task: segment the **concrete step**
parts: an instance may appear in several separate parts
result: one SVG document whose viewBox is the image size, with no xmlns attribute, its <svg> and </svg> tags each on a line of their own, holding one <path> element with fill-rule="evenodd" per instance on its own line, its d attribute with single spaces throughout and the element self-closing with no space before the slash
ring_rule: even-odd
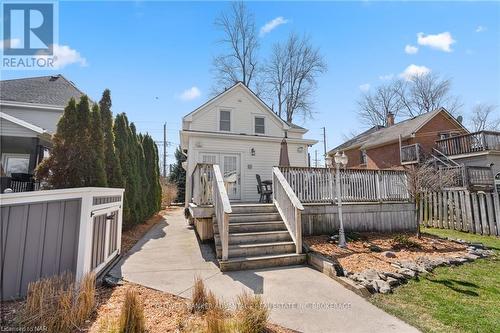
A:
<svg viewBox="0 0 500 333">
<path fill-rule="evenodd" d="M 279 213 L 241 213 L 235 214 L 233 213 L 229 215 L 229 223 L 236 222 L 246 222 L 267 221 L 281 221 L 282 219 Z"/>
<path fill-rule="evenodd" d="M 291 241 L 287 242 L 260 243 L 254 244 L 244 244 L 230 245 L 228 248 L 228 254 L 229 258 L 250 257 L 268 255 L 288 254 L 295 253 L 295 244 Z"/>
<path fill-rule="evenodd" d="M 238 244 L 243 244 L 262 243 L 267 242 L 290 241 L 291 237 L 288 231 L 266 231 L 262 232 L 256 232 L 234 233 L 229 233 L 229 245 Z"/>
<path fill-rule="evenodd" d="M 246 244 L 267 243 L 285 241 L 291 241 L 292 239 L 288 231 L 266 231 L 262 232 L 256 232 L 234 233 L 230 233 L 228 245 L 242 244 Z M 219 234 L 214 235 L 215 245 L 218 246 L 220 245 L 220 239 Z"/>
<path fill-rule="evenodd" d="M 283 221 L 260 221 L 256 222 L 247 222 L 229 223 L 229 233 L 257 232 L 270 231 L 283 231 L 287 230 L 286 226 Z M 218 233 L 218 226 L 216 223 L 214 226 L 214 232 Z"/>
<path fill-rule="evenodd" d="M 260 268 L 304 264 L 306 261 L 306 254 L 294 254 L 284 254 L 264 256 L 246 257 L 235 258 L 231 258 L 227 260 L 219 260 L 219 263 L 221 271 L 231 271 L 251 269 L 256 269 Z"/>
<path fill-rule="evenodd" d="M 277 212 L 277 210 L 274 204 L 231 204 L 231 206 L 233 214 L 246 213 L 273 213 Z"/>
</svg>

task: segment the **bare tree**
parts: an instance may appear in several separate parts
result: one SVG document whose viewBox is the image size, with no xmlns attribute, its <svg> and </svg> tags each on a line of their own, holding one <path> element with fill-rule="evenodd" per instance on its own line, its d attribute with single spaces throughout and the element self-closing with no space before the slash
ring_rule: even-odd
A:
<svg viewBox="0 0 500 333">
<path fill-rule="evenodd" d="M 470 122 L 471 127 L 474 132 L 486 130 L 500 131 L 500 118 L 496 112 L 497 106 L 483 103 L 479 103 L 473 107 Z"/>
<path fill-rule="evenodd" d="M 306 118 L 310 117 L 313 104 L 312 97 L 317 85 L 317 76 L 327 71 L 327 66 L 318 48 L 314 48 L 309 38 L 305 36 L 301 37 L 292 32 L 284 44 L 278 43 L 274 45 L 269 63 L 265 70 L 266 80 L 270 87 L 272 93 L 275 107 L 274 110 L 277 115 L 290 122 L 298 115 Z"/>
<path fill-rule="evenodd" d="M 216 82 L 215 90 L 219 91 L 240 81 L 249 87 L 253 84 L 258 67 L 258 62 L 257 53 L 259 46 L 255 25 L 254 15 L 250 13 L 244 2 L 233 2 L 228 13 L 222 13 L 215 21 L 215 26 L 223 32 L 223 38 L 219 41 L 223 46 L 225 50 L 221 55 L 215 57 L 213 63 Z"/>
<path fill-rule="evenodd" d="M 406 173 L 406 182 L 408 191 L 415 204 L 415 213 L 414 218 L 418 239 L 421 236 L 419 220 L 419 212 L 420 202 L 422 198 L 422 194 L 426 192 L 431 192 L 440 191 L 447 187 L 454 186 L 461 181 L 458 177 L 461 177 L 461 173 L 459 169 L 453 168 L 445 168 L 437 170 L 430 159 L 425 162 L 417 165 L 412 165 L 405 167 Z"/>
<path fill-rule="evenodd" d="M 396 117 L 403 108 L 404 107 L 400 95 L 400 91 L 404 82 L 397 80 L 391 82 L 378 86 L 373 93 L 368 92 L 363 94 L 358 101 L 358 115 L 363 123 L 374 126 L 377 125 L 387 126 L 388 113 L 392 113 Z"/>
<path fill-rule="evenodd" d="M 451 95 L 450 91 L 451 87 L 451 80 L 442 78 L 438 74 L 428 73 L 411 76 L 410 80 L 401 82 L 397 91 L 403 105 L 402 114 L 408 117 L 414 117 L 434 110 L 443 107 L 456 116 L 463 104 L 458 97 Z"/>
</svg>

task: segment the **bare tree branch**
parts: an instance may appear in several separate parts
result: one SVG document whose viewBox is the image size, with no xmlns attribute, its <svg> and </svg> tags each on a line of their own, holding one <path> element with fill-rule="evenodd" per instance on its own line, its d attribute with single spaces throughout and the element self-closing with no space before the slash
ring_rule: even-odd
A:
<svg viewBox="0 0 500 333">
<path fill-rule="evenodd" d="M 470 121 L 471 129 L 475 132 L 479 131 L 488 130 L 500 131 L 500 117 L 496 111 L 497 107 L 496 105 L 491 105 L 482 103 L 478 103 L 473 107 Z"/>
<path fill-rule="evenodd" d="M 373 93 L 364 93 L 358 101 L 358 115 L 365 124 L 376 126 L 377 125 L 387 126 L 387 117 L 390 112 L 396 117 L 404 108 L 404 105 L 400 97 L 400 91 L 404 82 L 396 80 L 378 87 L 376 89 Z"/>
<path fill-rule="evenodd" d="M 249 12 L 244 2 L 233 2 L 229 13 L 222 13 L 215 21 L 215 26 L 223 32 L 223 37 L 219 42 L 226 48 L 224 53 L 214 58 L 213 64 L 216 82 L 215 90 L 219 92 L 228 87 L 240 81 L 249 87 L 253 84 L 258 68 L 257 52 L 259 47 L 255 26 L 254 16 Z"/>
<path fill-rule="evenodd" d="M 274 45 L 272 52 L 271 58 L 265 70 L 266 80 L 270 87 L 270 90 L 273 94 L 276 107 L 275 112 L 281 117 L 290 122 L 297 116 L 301 116 L 304 118 L 311 118 L 313 104 L 312 97 L 317 85 L 316 78 L 327 70 L 327 66 L 318 48 L 313 47 L 308 37 L 299 37 L 296 33 L 291 33 L 288 38 L 285 44 L 278 43 Z"/>
</svg>

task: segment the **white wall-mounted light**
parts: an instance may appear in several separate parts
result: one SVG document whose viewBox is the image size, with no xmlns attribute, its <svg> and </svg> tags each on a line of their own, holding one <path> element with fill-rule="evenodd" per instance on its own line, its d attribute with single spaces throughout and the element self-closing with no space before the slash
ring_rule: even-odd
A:
<svg viewBox="0 0 500 333">
<path fill-rule="evenodd" d="M 297 152 L 300 153 L 302 153 L 304 151 L 304 147 L 300 146 L 297 148 Z"/>
<path fill-rule="evenodd" d="M 256 152 L 255 153 L 255 148 L 251 148 L 250 153 L 251 151 L 251 156 L 255 156 Z"/>
</svg>

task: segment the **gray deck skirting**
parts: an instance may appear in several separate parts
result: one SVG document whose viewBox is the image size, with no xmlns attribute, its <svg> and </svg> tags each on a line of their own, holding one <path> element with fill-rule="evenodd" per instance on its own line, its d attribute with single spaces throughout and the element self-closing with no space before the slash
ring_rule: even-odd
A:
<svg viewBox="0 0 500 333">
<path fill-rule="evenodd" d="M 389 232 L 412 231 L 416 230 L 414 219 L 414 204 L 407 202 L 385 202 L 383 203 L 364 203 L 346 204 L 342 205 L 344 227 L 346 231 L 369 232 Z M 302 213 L 302 232 L 304 236 L 313 235 L 331 234 L 338 232 L 339 227 L 338 206 L 331 204 L 306 204 Z"/>
</svg>

